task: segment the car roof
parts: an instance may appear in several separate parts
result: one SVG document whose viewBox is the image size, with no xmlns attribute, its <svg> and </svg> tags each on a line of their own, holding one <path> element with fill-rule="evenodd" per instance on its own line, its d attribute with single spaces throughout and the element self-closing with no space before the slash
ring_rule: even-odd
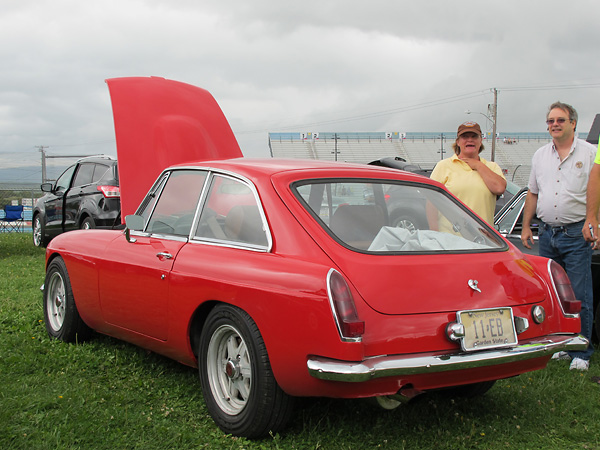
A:
<svg viewBox="0 0 600 450">
<path fill-rule="evenodd" d="M 88 156 L 77 160 L 77 163 L 83 163 L 87 162 L 98 163 L 117 163 L 117 160 L 110 156 L 106 155 L 91 155 L 93 156 Z"/>
<path fill-rule="evenodd" d="M 356 163 L 350 163 L 318 160 L 271 158 L 236 158 L 234 159 L 189 162 L 172 166 L 166 170 L 186 168 L 207 168 L 230 172 L 252 179 L 269 178 L 276 174 L 285 172 L 299 179 L 319 178 L 323 177 L 332 178 L 338 177 L 375 178 L 410 181 L 425 182 L 429 184 L 437 184 L 419 175 L 408 172 L 401 172 L 395 169 Z"/>
</svg>

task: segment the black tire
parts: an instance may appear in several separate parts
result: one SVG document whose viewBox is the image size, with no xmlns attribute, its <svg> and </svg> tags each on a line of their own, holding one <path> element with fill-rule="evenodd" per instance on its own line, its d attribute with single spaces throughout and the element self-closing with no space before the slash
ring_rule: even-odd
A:
<svg viewBox="0 0 600 450">
<path fill-rule="evenodd" d="M 92 217 L 87 216 L 81 223 L 80 228 L 81 229 L 92 229 L 96 228 L 95 225 L 95 223 Z"/>
<path fill-rule="evenodd" d="M 496 381 L 494 380 L 482 382 L 459 386 L 454 387 L 446 389 L 445 392 L 448 394 L 466 398 L 472 398 L 484 395 L 487 392 L 493 387 Z"/>
<path fill-rule="evenodd" d="M 265 345 L 257 325 L 247 313 L 236 307 L 223 304 L 214 308 L 208 316 L 202 330 L 199 346 L 198 358 L 199 374 L 204 398 L 209 412 L 215 422 L 225 433 L 248 438 L 258 438 L 281 430 L 289 420 L 293 407 L 293 398 L 284 393 L 278 385 L 273 375 Z"/>
<path fill-rule="evenodd" d="M 39 213 L 34 216 L 32 220 L 33 242 L 34 246 L 39 247 L 45 247 L 49 244 L 49 239 L 45 235 L 45 225 L 42 217 Z"/>
<path fill-rule="evenodd" d="M 44 318 L 47 331 L 50 337 L 67 342 L 73 342 L 85 340 L 90 335 L 91 330 L 82 320 L 77 309 L 73 295 L 69 277 L 63 258 L 57 257 L 48 266 L 44 285 L 43 302 Z"/>
</svg>

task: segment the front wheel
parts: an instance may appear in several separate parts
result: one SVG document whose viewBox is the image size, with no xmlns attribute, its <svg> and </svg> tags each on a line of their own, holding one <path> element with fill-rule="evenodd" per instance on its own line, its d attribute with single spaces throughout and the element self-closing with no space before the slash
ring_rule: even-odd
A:
<svg viewBox="0 0 600 450">
<path fill-rule="evenodd" d="M 204 398 L 209 412 L 216 423 L 225 433 L 250 438 L 257 438 L 267 435 L 270 431 L 274 433 L 283 428 L 291 415 L 293 404 L 293 398 L 284 393 L 278 385 L 272 372 L 264 341 L 256 324 L 246 312 L 230 305 L 219 305 L 210 312 L 202 331 L 198 353 L 199 373 Z"/>
<path fill-rule="evenodd" d="M 45 324 L 49 336 L 67 342 L 73 342 L 87 338 L 91 330 L 82 320 L 77 309 L 73 295 L 69 277 L 66 266 L 62 258 L 56 257 L 48 266 L 44 283 L 43 304 Z"/>
<path fill-rule="evenodd" d="M 33 242 L 34 246 L 39 247 L 47 247 L 48 241 L 45 235 L 45 227 L 42 219 L 41 214 L 36 214 L 33 219 L 32 224 L 33 238 Z"/>
</svg>

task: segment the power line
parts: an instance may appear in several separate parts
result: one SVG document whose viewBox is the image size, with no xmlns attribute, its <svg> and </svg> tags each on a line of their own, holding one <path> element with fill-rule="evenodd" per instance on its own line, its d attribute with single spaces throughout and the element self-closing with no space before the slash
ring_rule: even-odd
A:
<svg viewBox="0 0 600 450">
<path fill-rule="evenodd" d="M 442 105 L 485 95 L 488 90 L 481 90 L 460 94 L 435 100 L 431 100 L 402 107 L 394 108 L 386 110 L 369 113 L 364 113 L 359 115 L 304 123 L 300 124 L 295 124 L 284 126 L 266 126 L 260 129 L 239 131 L 235 134 L 248 134 L 260 132 L 269 131 L 274 128 L 282 130 L 296 129 L 308 127 L 321 126 L 331 124 L 365 119 L 378 117 L 400 113 Z"/>
<path fill-rule="evenodd" d="M 357 120 L 379 117 L 433 107 L 468 99 L 484 95 L 489 92 L 494 92 L 495 87 L 491 89 L 485 89 L 438 99 L 421 102 L 406 106 L 352 116 L 301 123 L 280 126 L 269 124 L 264 125 L 259 128 L 247 130 L 237 131 L 236 134 L 240 135 L 271 131 L 272 129 L 285 130 L 291 130 L 309 127 L 320 126 Z M 577 89 L 581 89 L 600 88 L 600 83 L 596 82 L 588 83 L 589 82 L 574 85 L 566 83 L 531 86 L 515 86 L 511 87 L 497 88 L 497 91 L 515 92 L 518 91 L 536 91 L 566 89 L 572 90 Z"/>
</svg>

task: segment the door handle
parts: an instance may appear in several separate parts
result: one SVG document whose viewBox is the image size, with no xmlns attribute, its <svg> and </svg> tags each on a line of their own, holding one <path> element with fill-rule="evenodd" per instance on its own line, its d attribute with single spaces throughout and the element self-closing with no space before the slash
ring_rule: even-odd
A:
<svg viewBox="0 0 600 450">
<path fill-rule="evenodd" d="M 156 256 L 160 259 L 172 259 L 173 257 L 170 253 L 166 252 L 161 252 L 156 254 Z"/>
</svg>

